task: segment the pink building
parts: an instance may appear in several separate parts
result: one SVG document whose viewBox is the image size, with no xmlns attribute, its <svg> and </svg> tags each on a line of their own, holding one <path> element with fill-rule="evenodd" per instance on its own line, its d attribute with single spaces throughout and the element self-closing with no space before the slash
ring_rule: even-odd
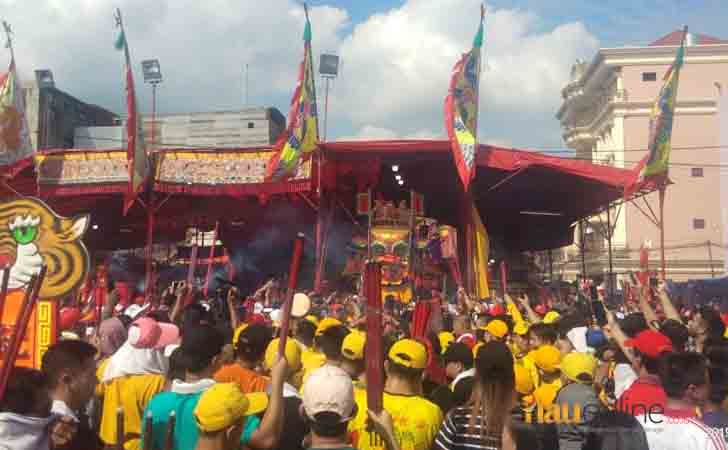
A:
<svg viewBox="0 0 728 450">
<path fill-rule="evenodd" d="M 728 148 L 721 148 L 718 106 L 720 84 L 728 90 L 728 41 L 698 34 L 690 34 L 680 81 L 673 129 L 670 177 L 674 184 L 668 188 L 665 205 L 665 246 L 668 278 L 682 280 L 720 276 L 724 273 L 725 248 L 724 231 L 728 226 L 728 214 L 722 214 L 722 207 L 728 200 L 725 195 L 721 203 L 721 171 L 728 173 L 728 168 L 719 168 L 722 158 L 728 167 Z M 673 61 L 683 32 L 675 31 L 647 46 L 600 49 L 590 64 L 579 61 L 573 66 L 571 80 L 562 91 L 563 103 L 557 114 L 562 126 L 564 140 L 579 158 L 620 167 L 632 167 L 646 155 L 650 111 L 663 83 L 663 77 Z M 630 270 L 639 270 L 639 248 L 644 244 L 650 249 L 650 267 L 657 270 L 660 258 L 659 230 L 637 207 L 649 214 L 649 207 L 658 214 L 658 193 L 653 193 L 641 200 L 611 209 L 611 218 L 615 225 L 612 242 L 614 272 L 619 280 Z M 605 214 L 584 225 L 584 257 L 588 274 L 593 277 L 607 274 L 609 269 L 605 238 L 597 230 L 604 230 Z M 580 246 L 576 245 L 555 254 L 555 267 L 565 279 L 574 279 L 583 270 Z M 728 184 L 722 188 L 728 193 Z"/>
</svg>

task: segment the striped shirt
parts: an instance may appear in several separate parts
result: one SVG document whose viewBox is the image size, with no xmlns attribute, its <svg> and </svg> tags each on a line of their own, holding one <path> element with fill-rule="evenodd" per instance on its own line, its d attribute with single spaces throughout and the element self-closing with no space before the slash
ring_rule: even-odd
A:
<svg viewBox="0 0 728 450">
<path fill-rule="evenodd" d="M 472 429 L 473 434 L 470 433 L 471 406 L 465 406 L 456 408 L 450 411 L 443 422 L 433 445 L 433 449 L 440 450 L 468 450 L 472 449 L 479 450 L 500 450 L 502 445 L 502 436 L 482 431 L 479 418 L 476 419 Z"/>
</svg>

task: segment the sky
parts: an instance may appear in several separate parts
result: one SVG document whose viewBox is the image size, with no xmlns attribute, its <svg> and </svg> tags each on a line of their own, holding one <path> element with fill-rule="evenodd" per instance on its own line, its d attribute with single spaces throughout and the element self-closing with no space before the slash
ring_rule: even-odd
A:
<svg viewBox="0 0 728 450">
<path fill-rule="evenodd" d="M 57 87 L 80 99 L 124 114 L 123 54 L 115 50 L 114 7 L 122 8 L 142 112 L 151 110 L 151 87 L 142 83 L 141 60 L 159 58 L 164 79 L 158 90 L 158 111 L 162 113 L 233 110 L 245 107 L 243 68 L 248 65 L 248 103 L 252 106 L 274 106 L 286 115 L 302 54 L 303 6 L 296 0 L 0 0 L 0 18 L 13 25 L 16 58 L 21 77 L 28 79 L 36 69 L 52 69 Z M 688 23 L 692 31 L 727 38 L 728 9 L 723 0 L 528 0 L 516 1 L 488 0 L 480 98 L 479 140 L 486 143 L 539 150 L 563 148 L 559 123 L 554 117 L 560 103 L 560 92 L 577 57 L 590 61 L 598 48 L 646 44 Z M 341 57 L 341 71 L 330 88 L 327 139 L 441 138 L 445 136 L 442 108 L 452 67 L 461 53 L 469 49 L 478 24 L 480 0 L 310 0 L 314 53 L 333 52 Z M 318 80 L 319 111 L 323 112 L 323 84 Z M 0 47 L 0 67 L 9 61 L 9 53 Z"/>
</svg>

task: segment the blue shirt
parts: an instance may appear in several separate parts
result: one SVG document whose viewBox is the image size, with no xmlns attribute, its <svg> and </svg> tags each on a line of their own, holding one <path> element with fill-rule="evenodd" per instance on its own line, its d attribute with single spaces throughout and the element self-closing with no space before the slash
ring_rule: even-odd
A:
<svg viewBox="0 0 728 450">
<path fill-rule="evenodd" d="M 193 412 L 202 394 L 211 384 L 201 384 L 199 391 L 187 393 L 169 392 L 163 392 L 152 398 L 144 413 L 144 419 L 151 413 L 152 417 L 152 450 L 163 450 L 170 414 L 174 410 L 176 419 L 174 430 L 173 450 L 190 450 L 195 448 L 198 438 L 198 428 Z M 240 440 L 242 446 L 248 443 L 253 433 L 260 426 L 260 419 L 255 416 L 248 416 Z M 146 418 L 142 426 L 142 436 L 144 436 L 146 424 Z"/>
</svg>

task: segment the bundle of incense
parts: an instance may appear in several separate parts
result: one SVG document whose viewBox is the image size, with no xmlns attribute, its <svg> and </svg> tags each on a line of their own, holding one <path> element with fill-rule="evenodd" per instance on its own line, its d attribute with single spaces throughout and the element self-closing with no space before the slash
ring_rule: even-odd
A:
<svg viewBox="0 0 728 450">
<path fill-rule="evenodd" d="M 366 319 L 367 331 L 367 348 L 365 353 L 366 363 L 367 398 L 368 408 L 378 414 L 382 409 L 383 378 L 382 317 L 381 282 L 381 265 L 370 260 L 366 265 L 364 275 L 364 291 L 367 303 L 367 315 Z"/>
<path fill-rule="evenodd" d="M 298 274 L 303 250 L 304 238 L 303 234 L 299 233 L 294 243 L 293 253 L 289 270 L 288 285 L 286 296 L 281 315 L 281 323 L 279 345 L 279 354 L 282 358 L 285 354 L 285 348 L 288 335 L 293 295 L 296 287 Z"/>
</svg>

